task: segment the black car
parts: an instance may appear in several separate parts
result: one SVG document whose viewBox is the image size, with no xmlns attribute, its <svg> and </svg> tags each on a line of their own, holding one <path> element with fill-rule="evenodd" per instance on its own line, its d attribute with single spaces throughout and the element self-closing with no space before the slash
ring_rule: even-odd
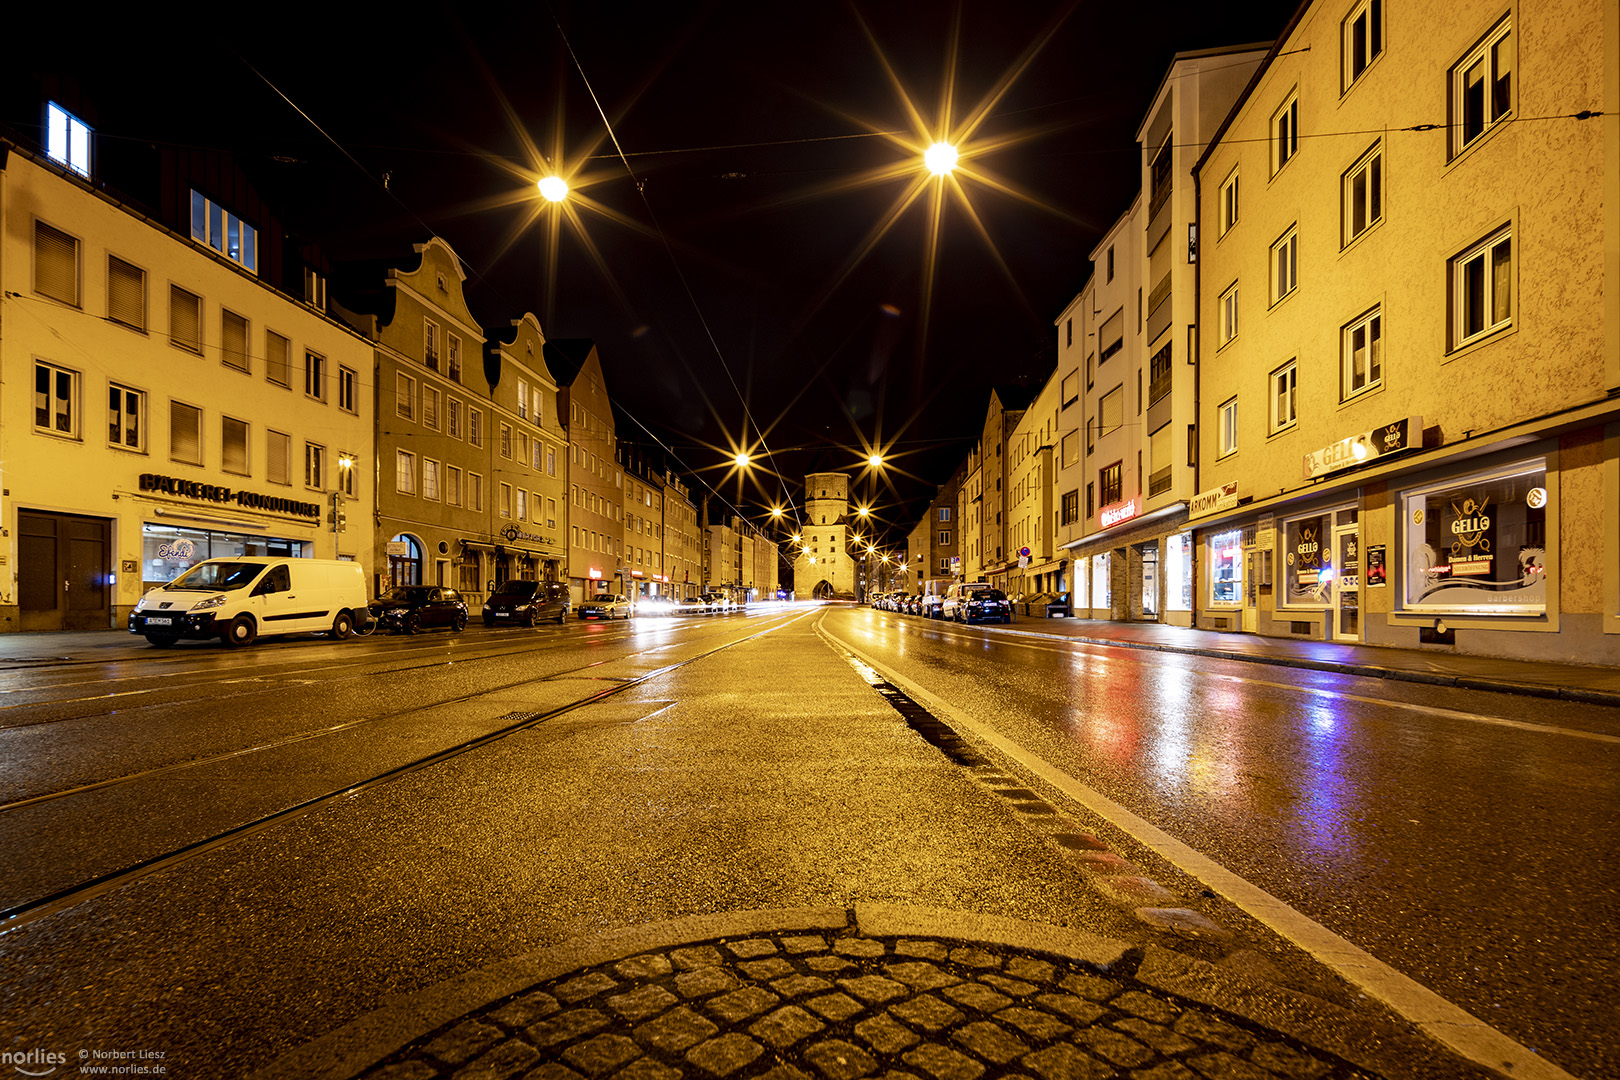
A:
<svg viewBox="0 0 1620 1080">
<path fill-rule="evenodd" d="M 532 627 L 542 620 L 564 623 L 570 609 L 570 600 L 566 586 L 559 583 L 522 580 L 508 580 L 500 585 L 490 596 L 483 606 L 482 619 L 485 627 L 513 623 Z"/>
<path fill-rule="evenodd" d="M 1012 604 L 1004 592 L 996 589 L 983 589 L 967 595 L 959 610 L 959 621 L 966 623 L 997 621 L 1004 623 L 1013 623 L 1014 616 Z"/>
<path fill-rule="evenodd" d="M 391 631 L 415 634 L 432 627 L 447 627 L 456 632 L 463 630 L 468 622 L 467 606 L 460 593 L 451 588 L 438 586 L 401 586 L 393 589 L 370 604 L 369 608 L 372 618 Z"/>
</svg>

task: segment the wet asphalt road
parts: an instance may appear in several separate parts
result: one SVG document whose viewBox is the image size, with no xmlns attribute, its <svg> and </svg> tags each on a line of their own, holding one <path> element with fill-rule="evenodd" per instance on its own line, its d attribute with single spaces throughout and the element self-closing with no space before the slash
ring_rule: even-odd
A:
<svg viewBox="0 0 1620 1080">
<path fill-rule="evenodd" d="M 1085 887 L 1071 864 L 982 781 L 922 741 L 813 628 L 844 640 L 1583 1077 L 1620 1075 L 1611 995 L 1616 746 L 1560 733 L 1560 727 L 1620 735 L 1611 710 L 1015 637 L 994 628 L 955 628 L 859 609 L 818 615 L 757 615 L 323 642 L 267 643 L 241 654 L 208 645 L 159 652 L 133 646 L 113 662 L 0 672 L 0 850 L 8 852 L 0 905 L 11 910 L 366 779 L 529 715 L 577 701 L 686 659 L 692 663 L 463 755 L 340 798 L 0 934 L 2 1046 L 162 1050 L 174 1076 L 237 1076 L 401 993 L 521 952 L 608 928 L 718 910 L 891 901 L 1029 918 L 1142 940 L 1141 925 Z M 1310 981 L 1288 950 L 1227 912 L 1248 945 Z M 1500 727 L 1452 713 L 1506 718 L 1530 726 Z M 1169 884 L 1175 873 L 1129 851 Z M 1406 709 L 1324 693 L 1401 701 Z"/>
<path fill-rule="evenodd" d="M 1616 938 L 1620 805 L 1620 710 L 1154 652 L 1083 646 L 1007 634 L 999 627 L 958 627 L 860 609 L 828 621 L 834 634 L 1450 1000 L 1579 1076 L 1620 1076 L 1620 1008 L 1611 986 L 1620 961 Z"/>
</svg>

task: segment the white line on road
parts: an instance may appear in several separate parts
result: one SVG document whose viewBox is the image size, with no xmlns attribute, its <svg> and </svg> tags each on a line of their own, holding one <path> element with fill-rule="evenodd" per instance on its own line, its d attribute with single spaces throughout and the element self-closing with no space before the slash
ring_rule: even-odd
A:
<svg viewBox="0 0 1620 1080">
<path fill-rule="evenodd" d="M 961 712 L 841 638 L 834 638 L 820 619 L 816 628 L 965 734 L 969 732 L 1200 881 L 1376 999 L 1381 1000 L 1433 1038 L 1471 1060 L 1520 1080 L 1577 1080 L 1573 1076 L 1516 1041 L 1293 908 L 977 720 Z"/>
</svg>

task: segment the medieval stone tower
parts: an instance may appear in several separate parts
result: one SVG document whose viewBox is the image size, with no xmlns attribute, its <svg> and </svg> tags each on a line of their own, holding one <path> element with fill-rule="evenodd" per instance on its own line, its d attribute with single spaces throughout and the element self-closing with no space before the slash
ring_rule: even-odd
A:
<svg viewBox="0 0 1620 1080">
<path fill-rule="evenodd" d="M 855 562 L 849 553 L 849 529 L 848 476 L 842 473 L 814 473 L 805 477 L 805 500 L 806 516 L 802 526 L 804 545 L 794 562 L 794 591 L 798 599 L 823 598 L 854 599 L 856 586 Z"/>
</svg>

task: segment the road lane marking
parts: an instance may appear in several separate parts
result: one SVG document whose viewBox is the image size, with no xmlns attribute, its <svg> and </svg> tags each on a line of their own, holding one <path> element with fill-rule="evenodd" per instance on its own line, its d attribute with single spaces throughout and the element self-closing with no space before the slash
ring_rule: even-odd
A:
<svg viewBox="0 0 1620 1080">
<path fill-rule="evenodd" d="M 940 716 L 978 738 L 1203 883 L 1375 999 L 1382 1001 L 1437 1041 L 1473 1061 L 1516 1078 L 1535 1080 L 1577 1080 L 1571 1074 L 1250 882 L 948 703 L 825 628 L 821 619 L 816 628 Z"/>
</svg>

